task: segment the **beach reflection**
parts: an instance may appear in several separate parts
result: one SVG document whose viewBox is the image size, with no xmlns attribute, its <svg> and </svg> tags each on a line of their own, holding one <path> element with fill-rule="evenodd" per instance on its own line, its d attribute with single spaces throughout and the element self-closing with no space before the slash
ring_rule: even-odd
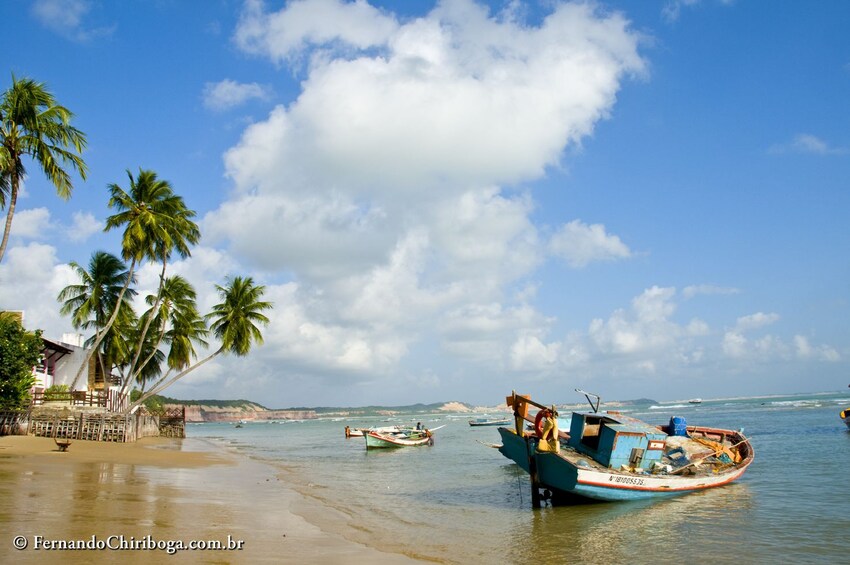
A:
<svg viewBox="0 0 850 565">
<path fill-rule="evenodd" d="M 191 470 L 176 468 L 160 468 L 105 462 L 101 463 L 79 463 L 62 468 L 46 463 L 22 473 L 6 472 L 0 462 L 0 473 L 4 478 L 0 492 L 0 516 L 6 523 L 15 522 L 18 533 L 31 536 L 48 534 L 69 539 L 89 539 L 92 535 L 107 536 L 115 534 L 141 537 L 149 534 L 167 536 L 187 527 L 211 524 L 211 516 L 227 519 L 220 504 L 211 503 L 203 490 L 211 485 L 193 480 Z"/>
<path fill-rule="evenodd" d="M 618 563 L 644 561 L 648 558 L 665 562 L 685 560 L 694 555 L 715 555 L 718 549 L 716 540 L 734 539 L 745 524 L 753 508 L 752 495 L 745 484 L 735 484 L 724 487 L 665 500 L 621 503 L 605 503 L 545 508 L 532 512 L 524 534 L 518 532 L 510 549 L 510 561 L 517 562 L 532 552 L 542 560 L 553 562 Z"/>
</svg>

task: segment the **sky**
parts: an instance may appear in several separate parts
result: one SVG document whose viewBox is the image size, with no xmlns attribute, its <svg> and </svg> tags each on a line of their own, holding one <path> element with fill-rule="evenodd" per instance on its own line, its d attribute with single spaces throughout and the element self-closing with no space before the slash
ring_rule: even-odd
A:
<svg viewBox="0 0 850 565">
<path fill-rule="evenodd" d="M 31 163 L 0 270 L 0 309 L 25 311 L 25 325 L 55 340 L 75 329 L 59 312 L 58 293 L 77 280 L 67 263 L 86 264 L 97 249 L 120 255 L 119 233 L 103 231 L 109 210 L 107 184 L 128 187 L 128 171 L 154 170 L 197 212 L 202 241 L 168 270 L 193 282 L 203 313 L 218 301 L 214 288 L 229 276 L 252 276 L 274 305 L 264 344 L 246 357 L 219 357 L 163 392 L 179 399 L 249 399 L 269 407 L 390 405 L 455 401 L 492 406 L 515 390 L 545 402 L 581 402 L 577 387 L 611 400 L 714 398 L 841 390 L 850 383 L 850 35 L 850 4 L 842 1 L 650 0 L 644 2 L 476 1 L 213 0 L 205 1 L 9 0 L 1 3 L 0 92 L 9 88 L 12 75 L 43 81 L 87 136 L 88 179 L 75 178 L 73 196 L 67 202 Z M 159 267 L 145 264 L 138 274 L 140 295 L 153 291 Z"/>
</svg>

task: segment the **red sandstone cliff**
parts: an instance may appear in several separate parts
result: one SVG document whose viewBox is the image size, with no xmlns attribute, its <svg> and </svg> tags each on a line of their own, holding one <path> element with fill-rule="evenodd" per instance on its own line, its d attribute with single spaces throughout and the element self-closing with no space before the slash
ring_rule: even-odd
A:
<svg viewBox="0 0 850 565">
<path fill-rule="evenodd" d="M 221 407 L 202 405 L 186 405 L 186 422 L 194 423 L 207 422 L 237 422 L 242 420 L 249 421 L 294 420 L 313 419 L 317 417 L 314 410 L 268 410 L 256 405 L 249 404 L 239 407 Z M 167 405 L 167 408 L 177 408 L 181 405 Z"/>
</svg>

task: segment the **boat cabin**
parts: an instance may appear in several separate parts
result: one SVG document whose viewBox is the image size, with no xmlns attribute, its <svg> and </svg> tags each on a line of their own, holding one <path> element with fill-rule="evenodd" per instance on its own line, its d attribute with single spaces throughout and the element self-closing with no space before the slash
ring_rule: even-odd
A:
<svg viewBox="0 0 850 565">
<path fill-rule="evenodd" d="M 569 444 L 573 449 L 590 457 L 599 463 L 611 469 L 618 469 L 622 467 L 637 468 L 650 468 L 654 462 L 660 462 L 664 451 L 667 434 L 660 430 L 641 421 L 615 412 L 599 413 L 579 413 L 575 412 L 571 419 Z"/>
</svg>

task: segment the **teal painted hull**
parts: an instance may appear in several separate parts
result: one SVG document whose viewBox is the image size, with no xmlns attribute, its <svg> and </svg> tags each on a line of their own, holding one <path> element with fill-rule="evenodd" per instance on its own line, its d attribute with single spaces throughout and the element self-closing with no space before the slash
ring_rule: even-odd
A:
<svg viewBox="0 0 850 565">
<path fill-rule="evenodd" d="M 499 450 L 504 456 L 518 464 L 527 473 L 533 460 L 537 468 L 539 486 L 552 490 L 556 500 L 573 501 L 577 498 L 586 500 L 609 501 L 640 500 L 671 497 L 726 484 L 739 477 L 752 460 L 752 451 L 744 462 L 721 473 L 698 476 L 622 472 L 600 467 L 573 450 L 563 447 L 560 454 L 536 451 L 537 438 L 522 438 L 508 428 L 499 428 L 503 443 Z"/>
</svg>

